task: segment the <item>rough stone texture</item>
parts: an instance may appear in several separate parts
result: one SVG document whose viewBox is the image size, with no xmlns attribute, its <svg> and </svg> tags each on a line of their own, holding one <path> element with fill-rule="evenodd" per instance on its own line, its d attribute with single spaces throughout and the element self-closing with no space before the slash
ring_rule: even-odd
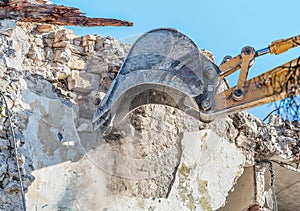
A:
<svg viewBox="0 0 300 211">
<path fill-rule="evenodd" d="M 95 135 L 92 131 L 91 124 L 91 117 L 95 106 L 104 95 L 98 89 L 107 90 L 107 86 L 99 86 L 99 80 L 106 80 L 96 66 L 90 67 L 86 70 L 86 60 L 94 58 L 109 66 L 111 62 L 115 68 L 119 68 L 129 47 L 118 43 L 111 38 L 93 37 L 77 37 L 69 30 L 55 26 L 46 29 L 41 25 L 36 25 L 28 23 L 18 23 L 8 20 L 2 20 L 0 30 L 1 53 L 0 58 L 1 67 L 0 76 L 1 91 L 4 91 L 12 115 L 13 125 L 16 135 L 21 168 L 21 174 L 25 192 L 27 192 L 29 185 L 35 180 L 31 170 L 42 169 L 68 161 L 77 161 L 83 157 L 84 152 L 79 146 L 79 136 L 90 137 L 95 140 Z M 13 144 L 8 122 L 6 110 L 2 102 L 2 110 L 0 133 L 1 137 L 0 154 L 1 163 L 0 178 L 0 210 L 22 210 L 21 194 Z M 71 77 L 78 72 L 79 80 L 74 83 L 74 89 L 69 90 Z M 89 52 L 84 51 L 83 40 L 90 45 Z M 106 48 L 103 44 L 107 38 L 111 42 Z M 101 51 L 106 49 L 104 62 Z M 98 51 L 94 51 L 91 45 L 98 46 Z M 35 181 L 39 181 L 41 175 L 37 174 Z M 121 52 L 123 56 L 113 54 L 117 51 Z M 116 73 L 111 72 L 112 79 Z M 80 118 L 88 115 L 88 119 Z M 77 127 L 81 128 L 77 134 Z M 85 147 L 91 144 L 86 142 Z M 115 50 L 110 46 L 115 45 Z"/>
<path fill-rule="evenodd" d="M 95 108 L 103 98 L 111 83 L 121 66 L 130 47 L 109 37 L 89 36 L 81 37 L 74 35 L 72 31 L 56 26 L 49 27 L 27 23 L 19 23 L 5 20 L 0 23 L 0 87 L 7 97 L 9 108 L 12 112 L 13 126 L 16 133 L 21 161 L 21 171 L 26 195 L 28 210 L 184 210 L 215 210 L 224 205 L 228 194 L 245 167 L 255 165 L 256 161 L 270 160 L 283 161 L 296 167 L 299 162 L 299 123 L 281 122 L 280 118 L 272 117 L 269 124 L 264 123 L 245 112 L 223 117 L 209 124 L 201 123 L 173 108 L 154 105 L 141 107 L 122 121 L 130 121 L 132 133 L 122 139 L 106 142 L 93 130 L 91 121 Z M 0 210 L 22 210 L 20 191 L 13 145 L 6 114 L 4 109 L 0 127 Z"/>
<path fill-rule="evenodd" d="M 87 17 L 77 8 L 70 7 L 66 7 L 62 5 L 58 5 L 52 4 L 48 1 L 38 0 L 2 0 L 0 3 L 0 20 L 9 19 L 21 21 L 26 22 L 32 22 L 44 24 L 49 24 L 67 26 L 83 26 L 87 27 L 98 26 L 131 26 L 134 24 L 130 22 L 115 19 L 101 18 L 91 18 Z"/>
<path fill-rule="evenodd" d="M 299 164 L 299 152 L 300 148 L 299 143 L 299 122 L 292 122 L 288 121 L 282 122 L 280 115 L 274 115 L 270 117 L 270 123 L 268 124 L 251 115 L 246 112 L 240 112 L 229 116 L 217 120 L 219 121 L 211 123 L 208 127 L 215 131 L 218 135 L 236 143 L 237 146 L 244 150 L 249 158 L 247 160 L 250 165 L 253 165 L 254 159 L 261 160 L 268 160 L 283 161 L 295 166 Z"/>
</svg>

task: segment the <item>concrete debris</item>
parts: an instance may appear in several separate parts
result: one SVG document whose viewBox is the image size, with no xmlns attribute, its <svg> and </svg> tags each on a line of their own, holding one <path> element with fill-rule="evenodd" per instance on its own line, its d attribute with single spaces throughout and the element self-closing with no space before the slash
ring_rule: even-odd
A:
<svg viewBox="0 0 300 211">
<path fill-rule="evenodd" d="M 267 124 L 245 112 L 223 117 L 209 124 L 202 123 L 173 108 L 156 105 L 142 106 L 124 119 L 124 125 L 129 122 L 131 134 L 118 140 L 105 142 L 97 132 L 93 131 L 91 120 L 96 107 L 103 99 L 111 83 L 121 66 L 130 47 L 110 37 L 105 37 L 88 35 L 82 37 L 74 35 L 72 31 L 54 25 L 25 23 L 2 19 L 0 30 L 0 65 L 0 87 L 7 97 L 9 108 L 12 113 L 13 125 L 16 135 L 21 166 L 22 180 L 25 188 L 28 210 L 40 209 L 55 210 L 69 209 L 90 210 L 163 210 L 167 207 L 174 210 L 215 210 L 223 206 L 230 191 L 245 169 L 256 165 L 256 161 L 273 160 L 287 163 L 295 167 L 299 164 L 300 150 L 300 127 L 299 122 L 282 121 L 278 115 L 270 116 L 270 123 Z M 22 210 L 20 187 L 11 135 L 8 124 L 6 110 L 2 105 L 2 115 L 0 121 L 0 210 Z M 256 201 L 251 201 L 243 209 L 248 209 Z M 212 59 L 212 53 L 204 52 Z"/>
</svg>

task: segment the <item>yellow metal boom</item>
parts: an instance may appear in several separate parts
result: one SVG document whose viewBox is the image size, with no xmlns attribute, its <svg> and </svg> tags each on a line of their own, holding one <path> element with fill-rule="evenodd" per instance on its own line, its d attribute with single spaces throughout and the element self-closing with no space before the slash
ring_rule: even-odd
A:
<svg viewBox="0 0 300 211">
<path fill-rule="evenodd" d="M 225 113 L 231 113 L 268 103 L 300 94 L 300 57 L 293 60 L 249 80 L 247 80 L 247 77 L 249 69 L 254 63 L 254 58 L 270 53 L 278 55 L 292 48 L 300 45 L 300 34 L 291 38 L 278 40 L 271 43 L 268 47 L 258 51 L 254 51 L 253 47 L 245 47 L 240 54 L 233 58 L 227 59 L 219 66 L 221 72 L 220 79 L 221 79 L 239 69 L 241 69 L 237 85 L 215 96 L 215 100 L 216 106 L 213 113 L 213 116 Z"/>
</svg>

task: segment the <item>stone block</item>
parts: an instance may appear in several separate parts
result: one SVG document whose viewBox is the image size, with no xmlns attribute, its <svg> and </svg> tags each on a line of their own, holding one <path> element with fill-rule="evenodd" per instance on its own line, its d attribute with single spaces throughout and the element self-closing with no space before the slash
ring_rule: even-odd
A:
<svg viewBox="0 0 300 211">
<path fill-rule="evenodd" d="M 60 63 L 57 63 L 53 66 L 55 66 L 54 70 L 56 71 L 54 72 L 56 77 L 60 80 L 63 80 L 67 78 L 71 73 L 71 69 L 67 66 Z"/>
<path fill-rule="evenodd" d="M 36 30 L 40 33 L 48 33 L 53 30 L 53 25 L 47 24 L 41 24 L 43 25 L 38 25 L 36 28 Z"/>
<path fill-rule="evenodd" d="M 74 44 L 74 42 L 71 42 L 69 46 L 68 46 L 72 52 L 73 54 L 82 55 L 86 55 L 85 50 L 84 52 L 84 47 L 80 45 Z"/>
<path fill-rule="evenodd" d="M 68 85 L 68 89 L 73 91 L 74 89 L 75 91 L 76 85 L 76 81 L 80 80 L 79 79 L 79 71 L 74 70 L 74 72 L 73 70 L 71 74 L 67 79 Z"/>
<path fill-rule="evenodd" d="M 63 29 L 58 31 L 57 31 L 54 38 L 54 43 L 55 43 L 66 40 L 70 40 L 75 38 L 79 36 L 74 35 L 72 30 L 67 29 Z"/>
<path fill-rule="evenodd" d="M 96 75 L 91 73 L 81 72 L 77 70 L 73 70 L 71 74 L 68 78 L 67 80 L 68 84 L 68 89 L 71 90 L 75 90 L 76 92 L 83 93 L 89 93 L 93 90 L 97 89 L 99 85 L 100 77 L 101 76 Z"/>
<path fill-rule="evenodd" d="M 44 45 L 48 47 L 52 47 L 53 45 L 54 40 L 51 38 L 48 37 L 44 38 Z"/>
<path fill-rule="evenodd" d="M 86 35 L 83 37 L 83 41 L 96 41 L 97 37 L 93 35 Z"/>
<path fill-rule="evenodd" d="M 69 46 L 69 43 L 66 41 L 59 41 L 61 42 L 54 43 L 52 47 L 55 48 L 65 48 Z"/>
<path fill-rule="evenodd" d="M 108 63 L 105 61 L 100 60 L 98 57 L 94 57 L 94 58 L 88 60 L 87 63 L 87 72 L 98 74 L 99 74 L 99 75 L 103 73 L 108 72 Z"/>
<path fill-rule="evenodd" d="M 78 70 L 83 70 L 85 67 L 85 61 L 83 59 L 78 56 L 74 55 L 72 55 L 68 63 L 68 65 L 71 69 Z"/>
<path fill-rule="evenodd" d="M 66 40 L 72 40 L 77 38 L 80 36 L 75 35 L 72 33 L 73 34 L 68 33 L 66 34 L 62 37 Z"/>
<path fill-rule="evenodd" d="M 31 59 L 35 62 L 41 61 L 45 58 L 44 55 L 44 51 L 40 48 L 34 45 L 32 45 L 29 49 L 27 53 L 27 57 Z"/>
<path fill-rule="evenodd" d="M 73 44 L 79 46 L 81 43 L 82 42 L 82 38 L 80 37 L 76 37 L 78 38 L 73 39 Z"/>
<path fill-rule="evenodd" d="M 71 54 L 72 54 L 70 49 L 67 48 L 65 49 L 56 50 L 54 56 L 54 61 L 59 62 L 65 64 L 69 62 L 71 58 Z"/>
<path fill-rule="evenodd" d="M 50 61 L 54 60 L 54 54 L 52 48 L 45 48 L 45 56 L 46 60 L 50 60 Z"/>
<path fill-rule="evenodd" d="M 38 36 L 35 40 L 35 44 L 40 47 L 43 47 L 43 40 L 39 37 Z"/>
</svg>

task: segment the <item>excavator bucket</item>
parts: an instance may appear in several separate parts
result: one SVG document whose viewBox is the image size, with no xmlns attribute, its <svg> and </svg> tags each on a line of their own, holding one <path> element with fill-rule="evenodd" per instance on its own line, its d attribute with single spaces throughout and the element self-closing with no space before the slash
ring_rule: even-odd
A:
<svg viewBox="0 0 300 211">
<path fill-rule="evenodd" d="M 209 115 L 214 107 L 214 97 L 220 71 L 217 66 L 202 54 L 194 42 L 186 36 L 176 30 L 163 28 L 150 31 L 140 37 L 133 45 L 128 55 L 117 76 L 113 82 L 106 96 L 101 102 L 95 112 L 93 121 L 95 130 L 98 128 L 105 138 L 111 139 L 122 134 L 124 126 L 121 122 L 130 112 L 143 105 L 150 104 L 160 104 L 174 107 L 183 111 L 187 114 L 201 120 L 201 114 Z"/>
</svg>

